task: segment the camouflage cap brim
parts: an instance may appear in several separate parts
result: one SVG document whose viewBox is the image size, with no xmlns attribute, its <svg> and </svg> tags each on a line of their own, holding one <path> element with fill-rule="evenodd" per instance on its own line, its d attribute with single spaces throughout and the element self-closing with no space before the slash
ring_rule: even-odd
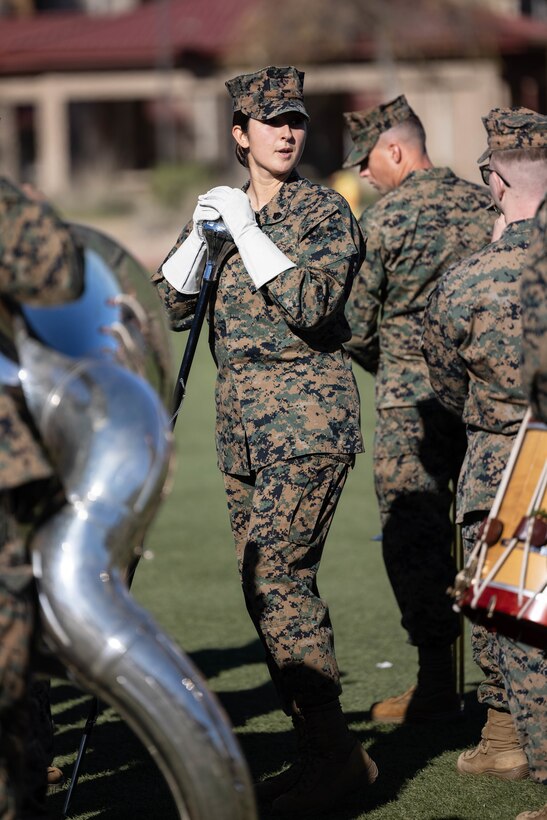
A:
<svg viewBox="0 0 547 820">
<path fill-rule="evenodd" d="M 404 94 L 389 102 L 371 109 L 344 113 L 344 118 L 354 145 L 350 153 L 343 164 L 342 168 L 349 168 L 365 161 L 382 134 L 397 125 L 416 115 L 409 105 Z"/>
<path fill-rule="evenodd" d="M 263 116 L 257 117 L 260 119 L 266 121 L 282 114 L 292 112 L 296 112 L 301 114 L 308 120 L 310 119 L 303 102 L 296 100 L 280 100 L 278 104 L 273 105 Z M 256 114 L 249 114 L 249 115 L 257 119 Z M 248 113 L 244 111 L 243 113 Z"/>
<path fill-rule="evenodd" d="M 342 165 L 342 168 L 346 169 L 359 165 L 366 160 L 370 152 L 371 148 L 367 148 L 356 146 L 354 146 L 345 160 Z"/>
</svg>

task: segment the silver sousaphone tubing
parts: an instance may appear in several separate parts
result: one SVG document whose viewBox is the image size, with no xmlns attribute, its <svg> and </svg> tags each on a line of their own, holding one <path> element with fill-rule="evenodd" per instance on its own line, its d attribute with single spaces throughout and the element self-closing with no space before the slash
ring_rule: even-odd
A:
<svg viewBox="0 0 547 820">
<path fill-rule="evenodd" d="M 168 331 L 161 306 L 144 270 L 112 240 L 88 228 L 70 226 L 83 251 L 85 266 L 85 292 L 77 302 L 55 308 L 27 309 L 16 323 L 15 338 L 23 394 L 65 490 L 67 504 L 39 528 L 30 547 L 38 591 L 43 638 L 50 652 L 62 662 L 72 680 L 115 708 L 140 738 L 165 777 L 180 815 L 185 820 L 254 820 L 257 815 L 248 770 L 227 717 L 195 666 L 129 593 L 125 577 L 161 500 L 172 457 L 172 434 L 168 410 L 171 380 Z"/>
</svg>

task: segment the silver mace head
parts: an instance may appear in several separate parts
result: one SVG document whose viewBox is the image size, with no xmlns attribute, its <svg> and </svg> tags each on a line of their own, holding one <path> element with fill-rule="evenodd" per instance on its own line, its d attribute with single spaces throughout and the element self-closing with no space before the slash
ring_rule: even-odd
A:
<svg viewBox="0 0 547 820">
<path fill-rule="evenodd" d="M 233 239 L 222 219 L 220 218 L 216 220 L 204 221 L 199 224 L 199 233 L 206 243 L 208 255 L 208 260 L 214 262 L 218 261 L 223 251 L 228 250 L 227 246 L 233 244 Z"/>
</svg>

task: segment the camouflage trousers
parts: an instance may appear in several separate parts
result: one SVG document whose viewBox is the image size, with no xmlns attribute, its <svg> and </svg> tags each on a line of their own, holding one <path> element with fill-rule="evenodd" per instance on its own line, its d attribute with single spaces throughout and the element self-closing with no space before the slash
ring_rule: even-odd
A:
<svg viewBox="0 0 547 820">
<path fill-rule="evenodd" d="M 335 656 L 333 633 L 327 605 L 320 597 L 317 585 L 317 574 L 325 542 L 353 457 L 346 456 L 313 455 L 273 464 L 248 477 L 223 474 L 240 576 L 247 609 L 264 647 L 269 671 L 284 709 L 289 715 L 293 704 L 302 707 L 318 705 L 334 700 L 341 693 L 340 676 Z"/>
<path fill-rule="evenodd" d="M 435 401 L 424 401 L 413 407 L 402 407 L 377 411 L 374 447 L 374 479 L 381 520 L 383 557 L 389 579 L 402 615 L 402 625 L 414 645 L 431 647 L 452 644 L 460 632 L 459 618 L 454 612 L 446 590 L 453 582 L 456 570 L 452 549 L 454 538 L 454 527 L 451 517 L 455 485 L 465 450 L 465 434 L 462 424 Z"/>
<path fill-rule="evenodd" d="M 503 635 L 473 623 L 471 633 L 473 659 L 485 676 L 478 688 L 478 699 L 482 704 L 511 713 L 518 736 L 528 759 L 531 778 L 547 785 L 547 654 L 544 650 L 514 641 Z M 468 556 L 476 543 L 480 524 L 486 513 L 480 515 L 480 520 L 465 521 L 462 530 L 464 556 Z"/>
<path fill-rule="evenodd" d="M 27 564 L 23 541 L 17 537 L 14 523 L 9 517 L 6 498 L 2 496 L 2 506 L 0 522 L 0 816 L 1 820 L 11 820 L 19 816 L 24 788 L 24 742 L 28 727 L 27 689 L 30 660 L 30 648 L 34 617 L 34 609 L 30 593 L 30 570 Z"/>
<path fill-rule="evenodd" d="M 0 497 L 0 820 L 45 816 L 45 798 L 47 786 L 47 768 L 52 758 L 52 727 L 49 709 L 49 682 L 30 680 L 31 649 L 36 607 L 32 582 L 32 573 L 28 561 L 25 543 L 18 525 L 12 515 L 9 495 L 2 493 Z"/>
</svg>

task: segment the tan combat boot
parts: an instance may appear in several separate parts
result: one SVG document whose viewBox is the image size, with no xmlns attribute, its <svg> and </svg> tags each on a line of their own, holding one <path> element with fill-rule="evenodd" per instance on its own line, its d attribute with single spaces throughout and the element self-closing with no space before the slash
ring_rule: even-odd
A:
<svg viewBox="0 0 547 820">
<path fill-rule="evenodd" d="M 480 775 L 489 774 L 504 780 L 517 780 L 526 779 L 529 775 L 529 771 L 527 759 L 516 733 L 511 715 L 507 713 L 489 709 L 487 721 L 481 732 L 481 741 L 474 749 L 463 752 L 459 757 L 457 763 L 457 769 L 461 774 Z"/>
<path fill-rule="evenodd" d="M 547 820 L 547 802 L 543 807 L 537 810 L 526 811 L 519 814 L 516 818 L 516 820 Z"/>
<path fill-rule="evenodd" d="M 400 695 L 392 696 L 385 699 L 385 700 L 374 703 L 371 708 L 371 718 L 374 722 L 399 724 L 404 722 L 408 706 L 413 695 L 416 689 L 415 685 Z"/>
<path fill-rule="evenodd" d="M 373 783 L 378 775 L 377 766 L 362 747 L 360 743 L 349 731 L 339 703 L 335 701 L 320 708 L 312 710 L 305 710 L 303 715 L 306 735 L 306 747 L 298 778 L 292 787 L 272 801 L 271 810 L 274 815 L 317 816 L 332 809 L 345 800 L 350 793 Z"/>
<path fill-rule="evenodd" d="M 418 646 L 418 662 L 419 666 L 417 683 L 402 694 L 390 697 L 371 706 L 371 719 L 376 722 L 398 724 L 407 723 L 416 724 L 457 719 L 461 717 L 461 702 L 456 690 L 452 649 L 450 645 L 444 646 Z"/>
<path fill-rule="evenodd" d="M 435 721 L 444 721 L 455 720 L 461 717 L 461 706 L 459 698 L 454 688 L 448 688 L 425 694 L 417 686 L 413 686 L 401 695 L 390 697 L 371 706 L 371 718 L 374 722 L 400 724 L 417 724 Z"/>
</svg>

